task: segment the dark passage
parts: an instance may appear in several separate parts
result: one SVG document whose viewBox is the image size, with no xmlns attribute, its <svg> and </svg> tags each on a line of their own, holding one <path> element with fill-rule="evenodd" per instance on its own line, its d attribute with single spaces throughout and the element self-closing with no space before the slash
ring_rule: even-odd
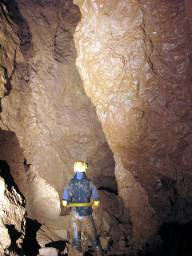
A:
<svg viewBox="0 0 192 256">
<path fill-rule="evenodd" d="M 23 249 L 24 254 L 27 256 L 34 256 L 38 254 L 38 251 L 40 247 L 36 239 L 36 234 L 41 225 L 41 224 L 34 220 L 26 218 L 26 229 L 25 236 L 22 247 Z"/>
<path fill-rule="evenodd" d="M 2 160 L 0 160 L 0 176 L 4 178 L 2 179 L 4 179 L 8 189 L 9 191 L 13 186 L 20 195 L 21 193 L 18 188 L 17 184 L 15 183 L 13 178 L 11 174 L 10 168 L 6 161 Z"/>
<path fill-rule="evenodd" d="M 10 253 L 14 252 L 17 255 L 23 255 L 22 249 L 18 247 L 16 241 L 21 235 L 21 233 L 16 230 L 14 225 L 6 225 L 9 234 L 11 239 L 11 244 L 7 250 L 5 251 L 5 255 L 13 255 Z"/>
<path fill-rule="evenodd" d="M 147 244 L 143 252 L 139 252 L 138 256 L 191 256 L 192 254 L 192 222 L 190 222 L 185 224 L 173 223 L 167 223 L 162 225 L 159 232 L 162 242 L 157 241 L 152 245 Z"/>
<path fill-rule="evenodd" d="M 162 256 L 191 256 L 192 254 L 192 222 L 188 222 L 190 223 L 182 224 L 176 223 L 164 224 L 161 229 L 160 232 L 164 245 L 163 249 Z"/>
<path fill-rule="evenodd" d="M 20 40 L 20 47 L 23 54 L 31 57 L 33 53 L 32 36 L 30 31 L 29 26 L 26 20 L 22 14 L 21 12 L 18 4 L 17 1 L 13 0 L 6 0 L 2 2 L 7 6 L 9 17 L 17 26 L 18 31 L 17 32 L 18 35 Z M 7 15 L 3 12 L 5 16 Z M 2 9 L 3 11 L 3 8 Z"/>
</svg>

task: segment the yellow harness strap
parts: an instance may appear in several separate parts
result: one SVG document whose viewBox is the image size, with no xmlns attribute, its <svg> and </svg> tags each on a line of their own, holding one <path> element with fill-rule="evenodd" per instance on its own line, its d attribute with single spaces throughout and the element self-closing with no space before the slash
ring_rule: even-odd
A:
<svg viewBox="0 0 192 256">
<path fill-rule="evenodd" d="M 89 203 L 71 203 L 67 204 L 67 207 L 91 207 L 93 203 L 91 202 L 87 202 Z"/>
</svg>

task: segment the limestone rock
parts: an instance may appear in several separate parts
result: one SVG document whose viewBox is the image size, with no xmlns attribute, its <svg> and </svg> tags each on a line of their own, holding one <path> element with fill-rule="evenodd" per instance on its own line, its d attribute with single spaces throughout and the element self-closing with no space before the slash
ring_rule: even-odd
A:
<svg viewBox="0 0 192 256">
<path fill-rule="evenodd" d="M 10 58 L 5 58 L 2 63 L 7 71 L 10 85 L 9 95 L 1 100 L 2 110 L 1 114 L 0 127 L 3 131 L 3 138 L 7 130 L 12 131 L 14 135 L 7 133 L 3 147 L 7 148 L 7 152 L 2 151 L 3 159 L 8 162 L 13 176 L 26 199 L 26 206 L 29 217 L 37 219 L 41 223 L 48 223 L 53 219 L 57 219 L 60 213 L 60 201 L 64 187 L 73 175 L 73 161 L 80 159 L 88 161 L 90 165 L 89 175 L 99 187 L 99 175 L 110 176 L 111 182 L 106 181 L 101 185 L 105 187 L 115 184 L 114 169 L 114 159 L 96 115 L 95 109 L 85 93 L 75 63 L 76 51 L 73 38 L 73 34 L 80 17 L 79 8 L 70 1 L 58 1 L 57 6 L 51 0 L 43 4 L 39 1 L 20 1 L 10 1 L 4 6 L 5 10 L 1 18 L 2 36 L 4 45 L 2 54 L 6 54 Z M 17 149 L 21 153 L 13 154 L 13 141 L 17 141 Z M 19 162 L 21 167 L 16 166 L 15 162 Z"/>
<path fill-rule="evenodd" d="M 68 240 L 69 222 L 63 221 L 62 217 L 68 220 L 69 215 L 65 216 L 60 204 L 64 187 L 74 175 L 72 166 L 75 160 L 87 160 L 90 166 L 89 177 L 99 189 L 103 204 L 94 213 L 99 234 L 108 248 L 108 240 L 114 242 L 112 250 L 117 252 L 119 247 L 125 255 L 135 246 L 137 250 L 147 241 L 151 241 L 161 224 L 165 222 L 186 222 L 191 220 L 192 213 L 191 166 L 192 140 L 191 129 L 192 125 L 191 54 L 192 25 L 191 20 L 191 3 L 187 0 L 176 0 L 172 1 L 152 0 L 131 1 L 121 0 L 76 0 L 74 5 L 73 0 L 32 0 L 0 1 L 0 167 L 7 163 L 14 181 L 25 198 L 28 217 L 36 219 L 43 224 L 37 236 L 42 246 L 47 242 L 63 238 Z M 9 223 L 10 219 L 17 230 L 21 229 L 21 216 L 24 210 L 16 207 L 20 199 L 14 189 L 5 190 L 1 181 L 6 204 L 1 216 Z M 4 237 L 2 249 L 11 242 L 5 227 L 1 225 Z M 78 72 L 75 62 L 77 62 L 81 77 Z M 8 211 L 8 204 L 12 210 Z"/>
<path fill-rule="evenodd" d="M 167 221 L 186 221 L 191 219 L 179 202 L 191 202 L 192 196 L 190 190 L 192 182 L 190 160 L 185 160 L 191 152 L 191 108 L 192 104 L 191 77 L 191 38 L 192 32 L 190 28 L 191 15 L 189 9 L 191 1 L 164 1 L 158 0 L 128 1 L 122 0 L 104 1 L 100 0 L 96 1 L 76 0 L 75 2 L 80 8 L 82 17 L 75 34 L 75 40 L 77 48 L 77 63 L 86 93 L 94 104 L 108 142 L 114 154 L 116 161 L 116 175 L 119 195 L 123 201 L 125 209 L 129 211 L 132 224 L 133 224 L 132 239 L 138 246 L 153 236 L 162 222 Z M 185 208 L 191 212 L 191 206 Z"/>
<path fill-rule="evenodd" d="M 0 67 L 0 98 L 3 98 L 5 94 L 7 91 L 5 87 L 6 81 L 4 74 L 4 70 Z"/>
<path fill-rule="evenodd" d="M 88 175 L 97 186 L 117 190 L 117 185 L 114 174 L 114 161 L 112 152 L 109 147 L 99 122 L 93 105 L 85 93 L 82 84 L 79 74 L 75 65 L 76 51 L 73 36 L 76 26 L 80 19 L 80 9 L 70 1 L 58 1 L 57 6 L 51 1 L 19 1 L 9 1 L 1 6 L 5 10 L 0 18 L 2 44 L 0 63 L 7 72 L 7 78 L 8 94 L 1 100 L 0 139 L 0 157 L 9 164 L 12 176 L 25 198 L 28 217 L 36 219 L 48 229 L 52 228 L 51 233 L 58 234 L 63 237 L 68 231 L 68 227 L 63 225 L 63 229 L 57 230 L 52 226 L 52 222 L 60 222 L 59 214 L 62 214 L 60 203 L 64 187 L 73 176 L 73 161 L 80 159 L 88 161 L 90 168 Z M 49 235 L 45 235 L 40 232 L 41 236 L 42 246 Z M 59 237 L 56 235 L 54 239 Z"/>
<path fill-rule="evenodd" d="M 70 238 L 71 226 L 71 221 L 70 216 L 61 216 L 55 220 L 50 221 L 50 222 L 45 225 L 42 225 L 40 229 L 38 230 L 37 235 L 37 240 L 39 244 L 41 247 L 45 247 L 46 245 L 55 241 L 68 241 L 72 238 Z"/>
<path fill-rule="evenodd" d="M 4 249 L 10 246 L 15 241 L 12 241 L 13 237 L 10 236 L 12 228 L 12 233 L 15 230 L 20 234 L 15 242 L 15 246 L 20 246 L 23 240 L 25 232 L 25 219 L 26 211 L 24 207 L 24 203 L 23 199 L 19 193 L 18 193 L 14 187 L 8 189 L 4 179 L 0 176 L 0 233 L 1 233 L 0 242 L 2 249 Z M 1 169 L 0 171 L 0 175 L 1 175 Z"/>
<path fill-rule="evenodd" d="M 58 256 L 58 252 L 57 249 L 49 247 L 45 248 L 43 248 L 39 249 L 39 255 L 42 256 Z"/>
</svg>

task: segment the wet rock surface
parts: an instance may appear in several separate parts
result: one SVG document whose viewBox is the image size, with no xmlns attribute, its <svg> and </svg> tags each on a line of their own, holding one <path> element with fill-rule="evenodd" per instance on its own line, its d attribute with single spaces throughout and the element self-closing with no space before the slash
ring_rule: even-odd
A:
<svg viewBox="0 0 192 256">
<path fill-rule="evenodd" d="M 14 71 L 10 81 L 12 85 L 9 97 L 4 97 L 2 101 L 1 124 L 2 129 L 13 131 L 23 152 L 23 161 L 19 160 L 24 170 L 28 185 L 22 191 L 26 197 L 29 213 L 34 217 L 44 218 L 49 213 L 48 208 L 52 211 L 48 217 L 57 217 L 60 213 L 60 203 L 59 198 L 65 185 L 73 175 L 72 165 L 74 160 L 81 159 L 88 160 L 90 164 L 90 176 L 94 176 L 96 181 L 99 172 L 114 178 L 114 162 L 112 154 L 108 146 L 97 118 L 94 108 L 84 92 L 80 78 L 75 66 L 75 49 L 73 39 L 73 32 L 80 18 L 80 12 L 77 6 L 73 5 L 71 1 L 61 1 L 57 7 L 51 1 L 43 6 L 39 3 L 34 1 L 7 1 L 7 5 L 2 5 L 6 12 L 2 17 L 2 26 L 7 24 L 7 17 L 11 23 L 4 33 L 5 41 L 3 48 L 10 55 L 17 50 L 18 59 L 7 59 L 1 64 L 7 71 L 10 65 L 10 73 Z M 8 44 L 9 38 L 5 36 L 12 33 L 13 27 L 18 33 L 13 35 L 17 38 L 12 43 L 12 53 L 4 47 Z M 10 147 L 7 155 L 12 152 Z M 71 53 L 67 46 L 71 47 Z M 12 12 L 15 7 L 15 14 Z M 6 148 L 6 143 L 2 146 Z M 18 186 L 22 186 L 19 182 Z"/>
<path fill-rule="evenodd" d="M 3 250 L 11 243 L 7 225 L 15 225 L 16 230 L 24 236 L 24 250 L 27 255 L 37 255 L 39 247 L 55 247 L 60 253 L 65 250 L 70 255 L 75 255 L 69 243 L 58 249 L 54 242 L 71 240 L 71 228 L 69 212 L 62 209 L 60 204 L 63 188 L 73 176 L 72 164 L 76 160 L 86 160 L 90 166 L 88 175 L 98 188 L 101 196 L 101 207 L 93 212 L 102 246 L 108 255 L 143 255 L 142 248 L 149 254 L 153 251 L 160 255 L 163 243 L 166 248 L 165 240 L 170 241 L 171 233 L 166 237 L 160 226 L 164 223 L 174 222 L 181 226 L 190 221 L 192 214 L 191 165 L 192 142 L 191 130 L 192 126 L 191 117 L 192 98 L 191 83 L 191 42 L 192 34 L 191 3 L 187 0 L 180 1 L 140 0 L 129 1 L 121 0 L 94 1 L 90 0 L 77 1 L 67 0 L 5 0 L 0 2 L 0 164 L 0 168 L 6 164 L 5 175 L 10 171 L 10 175 L 26 200 L 27 217 L 25 226 L 26 230 L 21 228 L 25 212 L 16 190 L 11 189 L 7 174 L 1 181 L 2 198 L 12 210 L 2 209 L 2 223 L 1 228 L 4 238 L 0 238 Z M 87 251 L 89 243 L 83 232 L 83 245 Z M 33 237 L 33 247 L 30 252 L 28 237 Z M 23 214 L 18 214 L 18 219 L 12 218 L 19 208 Z M 46 254 L 50 248 L 40 251 Z M 176 248 L 169 252 L 176 254 Z"/>
<path fill-rule="evenodd" d="M 78 160 L 85 160 L 89 162 L 90 169 L 88 175 L 98 187 L 104 190 L 117 190 L 117 186 L 114 171 L 115 164 L 112 152 L 109 147 L 104 135 L 93 105 L 85 94 L 79 74 L 75 65 L 76 51 L 73 36 L 76 26 L 80 19 L 80 9 L 70 1 L 58 1 L 56 5 L 54 1 L 14 1 L 1 2 L 1 35 L 0 64 L 2 68 L 0 84 L 1 91 L 0 148 L 0 159 L 7 162 L 10 167 L 11 174 L 26 200 L 27 217 L 38 221 L 43 225 L 37 233 L 37 240 L 43 246 L 48 242 L 60 239 L 66 239 L 67 232 L 72 228 L 66 224 L 67 217 L 61 216 L 67 214 L 61 208 L 60 201 L 64 187 L 73 176 L 73 161 Z M 52 235 L 50 239 L 48 229 Z"/>
<path fill-rule="evenodd" d="M 147 240 L 154 235 L 160 224 L 166 221 L 188 222 L 191 218 L 191 206 L 187 203 L 191 202 L 191 163 L 189 159 L 191 152 L 191 107 L 192 103 L 191 90 L 191 36 L 189 11 L 190 1 L 126 1 L 80 1 L 75 1 L 81 9 L 82 18 L 76 30 L 75 37 L 78 54 L 77 62 L 86 92 L 96 107 L 97 113 L 110 146 L 115 156 L 116 164 L 116 176 L 119 194 L 123 200 L 125 208 L 129 210 L 133 226 L 132 239 L 138 245 Z"/>
</svg>

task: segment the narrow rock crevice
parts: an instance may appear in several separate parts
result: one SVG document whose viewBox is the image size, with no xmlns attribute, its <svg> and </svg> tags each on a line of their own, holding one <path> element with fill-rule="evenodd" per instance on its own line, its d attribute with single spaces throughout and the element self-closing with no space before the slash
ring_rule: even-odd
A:
<svg viewBox="0 0 192 256">
<path fill-rule="evenodd" d="M 22 242 L 25 234 L 25 217 L 26 213 L 25 206 L 25 201 L 23 196 L 20 192 L 11 175 L 9 167 L 6 161 L 0 160 L 0 181 L 1 185 L 0 198 L 1 202 L 0 213 L 0 226 L 2 237 L 0 245 L 0 250 L 1 254 L 4 253 L 8 253 L 12 251 L 18 252 L 22 252 L 21 247 Z"/>
<path fill-rule="evenodd" d="M 105 191 L 113 194 L 118 195 L 118 192 L 116 188 L 115 187 L 111 188 L 105 187 L 98 187 L 98 190 Z"/>
<path fill-rule="evenodd" d="M 5 255 L 11 255 L 11 251 L 13 253 L 15 253 L 15 255 L 23 255 L 23 251 L 22 249 L 18 247 L 17 242 L 17 240 L 21 237 L 22 233 L 17 231 L 18 230 L 16 230 L 14 225 L 5 225 L 8 230 L 9 235 L 11 240 L 11 244 L 10 245 L 5 251 Z"/>
<path fill-rule="evenodd" d="M 33 53 L 32 35 L 27 21 L 22 14 L 17 1 L 15 0 L 5 0 L 4 2 L 6 6 L 8 11 L 7 16 L 8 14 L 9 19 L 11 19 L 13 23 L 12 25 L 14 24 L 16 25 L 15 28 L 17 30 L 17 34 L 19 38 L 20 42 L 20 49 L 24 56 L 28 57 L 32 57 Z"/>
<path fill-rule="evenodd" d="M 40 247 L 37 241 L 37 240 L 36 236 L 37 232 L 41 226 L 42 225 L 35 220 L 31 220 L 33 219 L 26 218 L 26 225 L 25 236 L 23 241 L 22 248 L 24 255 L 29 256 L 36 256 Z"/>
</svg>

